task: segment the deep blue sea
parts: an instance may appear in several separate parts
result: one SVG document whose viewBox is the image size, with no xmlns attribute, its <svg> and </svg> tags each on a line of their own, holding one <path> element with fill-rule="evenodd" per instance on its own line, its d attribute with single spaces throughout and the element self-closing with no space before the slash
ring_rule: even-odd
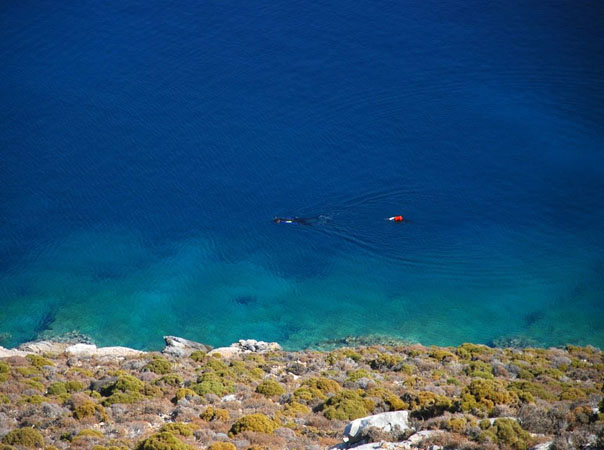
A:
<svg viewBox="0 0 604 450">
<path fill-rule="evenodd" d="M 455 345 L 465 342 L 489 343 L 514 337 L 536 345 L 591 344 L 604 348 L 604 4 L 600 1 L 518 0 L 282 1 L 49 1 L 5 0 L 0 7 L 0 343 L 8 348 L 25 341 L 78 330 L 102 345 L 124 345 L 144 349 L 162 348 L 162 335 L 171 334 L 219 346 L 244 338 L 277 341 L 290 350 L 351 336 L 382 335 L 433 345 Z M 309 226 L 272 223 L 273 216 L 315 218 Z M 404 224 L 384 220 L 402 213 Z"/>
</svg>

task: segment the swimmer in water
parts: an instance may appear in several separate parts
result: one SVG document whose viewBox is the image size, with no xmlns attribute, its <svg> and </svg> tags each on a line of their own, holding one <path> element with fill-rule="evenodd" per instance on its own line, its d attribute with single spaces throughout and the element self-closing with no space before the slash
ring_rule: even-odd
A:
<svg viewBox="0 0 604 450">
<path fill-rule="evenodd" d="M 305 218 L 293 217 L 274 217 L 273 222 L 278 224 L 282 223 L 287 224 L 293 224 L 310 225 L 310 219 Z"/>
</svg>

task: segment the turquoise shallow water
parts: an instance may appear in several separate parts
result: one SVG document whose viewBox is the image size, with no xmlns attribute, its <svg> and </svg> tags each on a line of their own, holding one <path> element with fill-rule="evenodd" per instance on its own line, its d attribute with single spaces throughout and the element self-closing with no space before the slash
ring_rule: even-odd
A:
<svg viewBox="0 0 604 450">
<path fill-rule="evenodd" d="M 441 2 L 280 3 L 245 5 L 224 1 L 150 4 L 132 1 L 117 5 L 40 3 L 34 8 L 15 2 L 4 7 L 0 32 L 0 96 L 5 106 L 0 115 L 0 346 L 78 330 L 101 344 L 161 349 L 163 334 L 175 335 L 222 346 L 241 338 L 274 340 L 293 350 L 348 336 L 383 335 L 430 344 L 488 343 L 515 336 L 537 345 L 589 344 L 604 347 L 604 39 L 602 6 L 567 2 L 445 5 Z M 278 214 L 317 218 L 312 226 L 276 225 L 270 220 Z M 398 225 L 383 219 L 403 213 L 408 221 Z"/>
</svg>

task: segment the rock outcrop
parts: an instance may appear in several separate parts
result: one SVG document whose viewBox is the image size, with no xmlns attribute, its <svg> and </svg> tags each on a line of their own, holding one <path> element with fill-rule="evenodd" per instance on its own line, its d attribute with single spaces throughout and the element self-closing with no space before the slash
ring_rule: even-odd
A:
<svg viewBox="0 0 604 450">
<path fill-rule="evenodd" d="M 212 348 L 210 346 L 178 337 L 172 336 L 164 336 L 164 340 L 166 344 L 165 348 L 162 351 L 162 353 L 180 358 L 189 356 L 195 351 L 209 352 Z"/>
<path fill-rule="evenodd" d="M 392 412 L 387 412 L 366 417 L 354 420 L 347 425 L 344 431 L 344 441 L 350 444 L 361 441 L 367 435 L 370 428 L 376 428 L 384 432 L 389 433 L 394 431 L 403 432 L 411 430 L 408 422 L 409 416 L 409 411 L 396 411 Z"/>
<path fill-rule="evenodd" d="M 114 346 L 116 347 L 98 347 L 93 344 L 85 344 L 79 343 L 68 347 L 65 349 L 65 353 L 70 356 L 79 357 L 127 357 L 140 355 L 144 352 L 126 347 Z"/>
<path fill-rule="evenodd" d="M 262 341 L 258 341 L 251 339 L 246 340 L 240 340 L 236 343 L 231 344 L 229 347 L 223 347 L 217 348 L 209 352 L 209 355 L 215 354 L 219 354 L 224 358 L 228 359 L 244 353 L 264 353 L 272 351 L 278 351 L 282 350 L 281 346 L 275 342 L 270 343 Z"/>
</svg>

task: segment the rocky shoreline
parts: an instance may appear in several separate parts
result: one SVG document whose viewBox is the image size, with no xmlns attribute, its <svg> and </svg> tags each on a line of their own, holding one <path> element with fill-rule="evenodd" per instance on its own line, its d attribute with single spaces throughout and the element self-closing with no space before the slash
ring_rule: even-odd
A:
<svg viewBox="0 0 604 450">
<path fill-rule="evenodd" d="M 165 336 L 165 348 L 160 352 L 145 352 L 124 347 L 98 347 L 90 342 L 39 341 L 23 344 L 13 350 L 0 347 L 0 450 L 23 448 L 115 450 L 131 448 L 184 450 L 189 448 L 230 449 L 409 449 L 496 449 L 541 449 L 602 448 L 604 444 L 604 354 L 594 347 L 538 348 L 495 348 L 467 343 L 457 347 L 426 347 L 418 344 L 364 345 L 336 348 L 330 351 L 283 351 L 279 344 L 245 339 L 226 347 L 215 348 L 175 336 Z"/>
</svg>

